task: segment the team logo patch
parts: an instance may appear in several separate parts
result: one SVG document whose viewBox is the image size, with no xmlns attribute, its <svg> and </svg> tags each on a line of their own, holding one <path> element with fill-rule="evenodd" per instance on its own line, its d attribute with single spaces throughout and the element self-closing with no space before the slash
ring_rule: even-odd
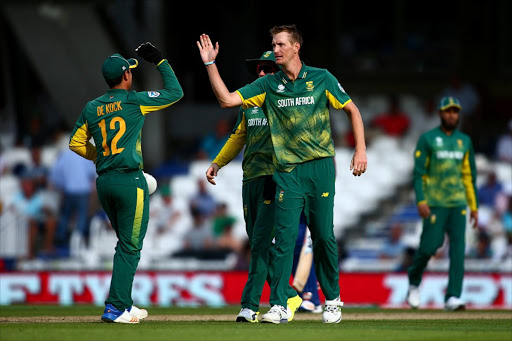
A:
<svg viewBox="0 0 512 341">
<path fill-rule="evenodd" d="M 314 88 L 313 81 L 307 81 L 306 84 L 306 90 L 309 91 L 314 91 Z"/>
<path fill-rule="evenodd" d="M 322 193 L 321 197 L 328 197 L 329 196 L 329 192 L 326 192 Z"/>
<path fill-rule="evenodd" d="M 457 139 L 458 146 L 459 148 L 463 148 L 463 141 L 461 139 Z"/>
<path fill-rule="evenodd" d="M 155 98 L 160 96 L 160 92 L 156 91 L 148 91 L 148 96 L 152 98 Z"/>
<path fill-rule="evenodd" d="M 417 158 L 421 156 L 421 151 L 419 150 L 418 149 L 415 153 L 415 157 Z"/>
<path fill-rule="evenodd" d="M 435 142 L 436 140 L 436 145 L 438 146 L 442 146 L 443 144 L 443 140 L 442 138 L 438 136 L 437 138 L 436 136 Z"/>
<path fill-rule="evenodd" d="M 342 92 L 346 93 L 344 89 L 338 81 L 338 86 L 339 88 Z"/>
<path fill-rule="evenodd" d="M 430 220 L 431 224 L 435 224 L 436 220 L 436 216 L 437 215 L 433 214 L 430 216 Z"/>
<path fill-rule="evenodd" d="M 277 90 L 277 92 L 284 92 L 285 88 L 286 87 L 282 84 L 279 84 Z"/>
<path fill-rule="evenodd" d="M 282 202 L 284 198 L 284 190 L 280 190 L 279 196 L 278 200 L 280 201 L 278 202 Z"/>
</svg>

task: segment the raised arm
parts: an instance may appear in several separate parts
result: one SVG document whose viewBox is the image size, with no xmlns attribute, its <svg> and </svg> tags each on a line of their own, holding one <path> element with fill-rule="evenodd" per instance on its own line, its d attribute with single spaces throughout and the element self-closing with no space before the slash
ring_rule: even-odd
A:
<svg viewBox="0 0 512 341">
<path fill-rule="evenodd" d="M 201 58 L 206 67 L 211 86 L 216 97 L 222 109 L 223 108 L 227 108 L 236 107 L 242 105 L 242 100 L 236 92 L 230 92 L 225 85 L 216 66 L 215 61 L 219 51 L 219 46 L 218 42 L 213 46 L 209 36 L 205 34 L 202 34 L 197 42 Z"/>
</svg>

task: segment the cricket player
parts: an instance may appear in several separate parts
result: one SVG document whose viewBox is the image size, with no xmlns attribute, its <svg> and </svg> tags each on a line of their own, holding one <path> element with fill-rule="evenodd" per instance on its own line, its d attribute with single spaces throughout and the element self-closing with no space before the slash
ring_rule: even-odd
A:
<svg viewBox="0 0 512 341">
<path fill-rule="evenodd" d="M 464 271 L 465 245 L 466 211 L 469 206 L 471 221 L 476 229 L 478 225 L 478 197 L 476 191 L 476 181 L 477 175 L 472 142 L 469 136 L 456 129 L 462 108 L 458 99 L 451 97 L 443 97 L 438 105 L 441 125 L 421 135 L 417 143 L 414 156 L 415 164 L 413 177 L 417 206 L 419 214 L 423 219 L 423 227 L 419 247 L 415 254 L 412 265 L 408 268 L 409 286 L 407 301 L 412 308 L 418 308 L 420 304 L 419 286 L 425 269 L 429 260 L 442 245 L 446 234 L 449 239 L 449 255 L 450 261 L 448 285 L 445 296 L 445 309 L 450 311 L 465 309 L 465 304 L 460 298 L 462 287 Z"/>
<path fill-rule="evenodd" d="M 299 56 L 303 38 L 294 25 L 275 26 L 271 29 L 273 52 L 281 71 L 259 79 L 231 93 L 225 85 L 215 64 L 215 59 L 219 51 L 219 43 L 213 45 L 208 35 L 203 34 L 197 43 L 201 57 L 206 67 L 211 85 L 222 108 L 241 105 L 245 108 L 257 106 L 262 108 L 270 126 L 275 170 L 273 179 L 276 184 L 275 231 L 276 246 L 275 269 L 271 284 L 270 311 L 262 317 L 262 323 L 287 323 L 286 292 L 292 268 L 294 246 L 297 238 L 300 215 L 304 211 L 312 235 L 315 268 L 321 288 L 326 298 L 322 321 L 326 323 L 339 323 L 341 319 L 341 308 L 343 304 L 340 300 L 337 245 L 333 229 L 333 216 L 335 171 L 333 159 L 335 155 L 329 119 L 329 105 L 346 112 L 351 122 L 356 144 L 355 151 L 350 167 L 356 177 L 366 172 L 367 164 L 363 122 L 359 110 L 334 76 L 325 69 L 310 67 L 303 63 Z"/>
<path fill-rule="evenodd" d="M 253 107 L 245 109 L 241 107 L 239 111 L 238 119 L 232 134 L 206 172 L 207 181 L 215 185 L 215 179 L 219 170 L 233 160 L 245 146 L 244 156 L 242 164 L 243 175 L 242 199 L 247 233 L 251 247 L 251 259 L 247 281 L 242 294 L 241 309 L 236 322 L 258 322 L 259 306 L 262 291 L 266 279 L 270 286 L 273 269 L 272 255 L 275 251 L 272 247 L 272 241 L 274 234 L 274 212 L 275 184 L 272 179 L 274 171 L 272 156 L 273 150 L 267 118 L 260 107 Z M 265 51 L 259 59 L 251 59 L 246 61 L 249 71 L 259 77 L 273 74 L 279 70 L 272 51 Z M 303 301 L 290 284 L 287 290 L 288 321 L 292 320 L 295 312 Z"/>
<path fill-rule="evenodd" d="M 119 54 L 113 54 L 104 61 L 102 68 L 102 74 L 110 89 L 103 95 L 87 103 L 78 119 L 72 132 L 69 144 L 70 149 L 85 158 L 95 162 L 97 175 L 96 185 L 99 200 L 109 219 L 118 239 L 113 262 L 113 269 L 109 293 L 102 320 L 106 322 L 127 323 L 137 323 L 148 315 L 147 311 L 134 306 L 131 296 L 133 280 L 138 264 L 149 217 L 149 199 L 148 186 L 143 171 L 143 162 L 141 144 L 141 134 L 146 115 L 150 112 L 166 108 L 182 98 L 183 92 L 172 68 L 159 50 L 149 42 L 140 45 L 135 51 L 144 59 L 155 64 L 162 77 L 164 89 L 156 91 L 146 91 L 142 92 L 130 91 L 132 84 L 132 71 L 138 64 L 137 59 L 126 59 Z M 94 143 L 89 142 L 92 136 Z"/>
</svg>

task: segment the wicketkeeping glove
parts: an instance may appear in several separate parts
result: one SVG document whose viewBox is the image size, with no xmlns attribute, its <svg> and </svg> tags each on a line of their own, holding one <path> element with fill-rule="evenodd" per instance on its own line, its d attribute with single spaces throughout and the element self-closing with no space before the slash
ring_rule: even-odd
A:
<svg viewBox="0 0 512 341">
<path fill-rule="evenodd" d="M 163 56 L 162 52 L 149 42 L 145 42 L 138 46 L 135 50 L 138 55 L 147 61 L 152 63 L 157 64 L 164 59 Z"/>
</svg>

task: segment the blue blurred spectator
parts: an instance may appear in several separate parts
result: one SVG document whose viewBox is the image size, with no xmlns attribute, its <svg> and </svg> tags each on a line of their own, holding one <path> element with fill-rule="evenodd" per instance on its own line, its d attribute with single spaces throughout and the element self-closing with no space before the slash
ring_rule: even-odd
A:
<svg viewBox="0 0 512 341">
<path fill-rule="evenodd" d="M 197 182 L 198 190 L 196 194 L 191 198 L 189 203 L 191 210 L 196 210 L 208 220 L 212 219 L 217 207 L 217 202 L 215 198 L 209 193 L 206 187 L 206 182 L 202 178 L 198 178 Z"/>
<path fill-rule="evenodd" d="M 220 151 L 228 139 L 230 135 L 230 128 L 228 120 L 224 119 L 220 119 L 216 124 L 215 131 L 205 136 L 200 142 L 197 158 L 201 160 L 206 160 L 213 161 Z"/>
<path fill-rule="evenodd" d="M 399 260 L 405 250 L 406 246 L 402 241 L 403 227 L 399 222 L 395 222 L 390 226 L 389 230 L 389 234 L 388 238 L 383 246 L 380 251 L 379 254 L 380 259 L 386 259 Z"/>
<path fill-rule="evenodd" d="M 21 184 L 20 190 L 13 196 L 11 201 L 6 206 L 27 217 L 29 226 L 29 252 L 28 257 L 33 258 L 38 254 L 41 248 L 43 252 L 50 253 L 53 251 L 53 241 L 57 223 L 54 215 L 49 213 L 45 208 L 44 203 L 44 198 L 41 190 L 37 190 L 37 184 L 35 180 L 28 170 L 21 172 L 20 176 Z M 40 234 L 43 234 L 42 248 L 40 246 L 39 239 Z"/>
<path fill-rule="evenodd" d="M 92 193 L 95 188 L 94 181 L 96 177 L 96 173 L 94 163 L 81 157 L 69 149 L 65 149 L 59 155 L 51 171 L 51 180 L 55 187 L 61 191 L 62 201 L 56 240 L 59 245 L 65 246 L 69 245 L 69 228 L 71 219 L 74 214 L 76 221 L 76 229 L 86 241 L 87 240 L 89 223 L 89 207 Z"/>
<path fill-rule="evenodd" d="M 496 203 L 496 198 L 503 190 L 503 185 L 499 182 L 495 171 L 490 170 L 487 176 L 486 182 L 478 189 L 479 205 L 485 205 L 493 207 Z"/>
</svg>

